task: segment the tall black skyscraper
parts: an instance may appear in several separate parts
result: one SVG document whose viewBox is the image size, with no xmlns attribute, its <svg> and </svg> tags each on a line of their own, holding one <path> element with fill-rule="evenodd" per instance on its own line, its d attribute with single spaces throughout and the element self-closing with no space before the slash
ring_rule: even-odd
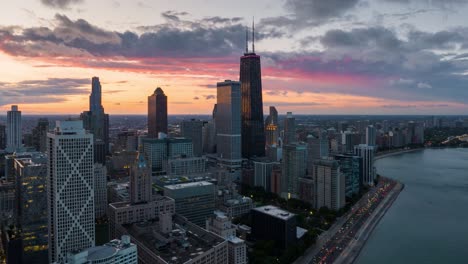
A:
<svg viewBox="0 0 468 264">
<path fill-rule="evenodd" d="M 158 138 L 158 134 L 161 133 L 168 134 L 168 116 L 167 97 L 162 89 L 158 87 L 152 95 L 148 96 L 148 138 Z"/>
<path fill-rule="evenodd" d="M 92 77 L 92 91 L 89 98 L 89 111 L 86 111 L 81 114 L 81 118 L 83 121 L 84 128 L 89 131 L 94 135 L 94 162 L 98 163 L 105 164 L 106 158 L 107 153 L 108 155 L 109 143 L 109 115 L 104 113 L 104 109 L 102 105 L 102 88 L 98 77 Z"/>
<path fill-rule="evenodd" d="M 248 52 L 248 45 L 246 45 L 246 53 L 241 57 L 240 64 L 240 75 L 242 104 L 242 153 L 244 158 L 259 157 L 265 156 L 265 138 L 264 127 L 263 104 L 262 95 L 261 66 L 260 57 L 255 53 L 254 38 L 254 25 L 252 31 L 252 52 Z"/>
</svg>

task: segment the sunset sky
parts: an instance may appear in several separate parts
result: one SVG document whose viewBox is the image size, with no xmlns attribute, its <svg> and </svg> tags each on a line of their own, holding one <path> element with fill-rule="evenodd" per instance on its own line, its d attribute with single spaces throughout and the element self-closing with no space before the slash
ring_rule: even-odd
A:
<svg viewBox="0 0 468 264">
<path fill-rule="evenodd" d="M 18 104 L 24 114 L 77 114 L 87 109 L 92 77 L 99 76 L 103 87 L 103 102 L 107 113 L 114 114 L 145 114 L 147 98 L 157 87 L 161 87 L 169 98 L 169 114 L 209 114 L 216 100 L 216 83 L 225 79 L 238 80 L 239 58 L 245 50 L 245 26 L 251 26 L 253 16 L 256 23 L 256 51 L 262 58 L 264 108 L 274 104 L 282 115 L 287 111 L 304 114 L 468 114 L 468 0 L 230 0 L 18 0 L 14 1 L 1 1 L 0 8 L 0 115 L 4 115 L 12 104 Z"/>
</svg>

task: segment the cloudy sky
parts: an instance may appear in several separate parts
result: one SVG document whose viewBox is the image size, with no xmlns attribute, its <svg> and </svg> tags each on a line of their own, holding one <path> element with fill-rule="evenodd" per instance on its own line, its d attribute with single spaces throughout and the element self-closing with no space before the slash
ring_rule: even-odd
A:
<svg viewBox="0 0 468 264">
<path fill-rule="evenodd" d="M 26 114 L 44 114 L 53 113 L 76 114 L 87 108 L 91 76 L 99 76 L 103 87 L 103 100 L 106 111 L 112 114 L 145 114 L 148 95 L 161 86 L 169 98 L 169 110 L 171 114 L 209 114 L 215 101 L 215 83 L 227 79 L 238 80 L 239 60 L 245 49 L 245 27 L 251 25 L 253 16 L 256 22 L 256 51 L 262 58 L 264 106 L 275 105 L 281 113 L 288 111 L 307 114 L 468 114 L 468 0 L 222 0 L 19 0 L 0 3 L 0 115 L 8 109 L 10 104 L 18 104 Z"/>
</svg>

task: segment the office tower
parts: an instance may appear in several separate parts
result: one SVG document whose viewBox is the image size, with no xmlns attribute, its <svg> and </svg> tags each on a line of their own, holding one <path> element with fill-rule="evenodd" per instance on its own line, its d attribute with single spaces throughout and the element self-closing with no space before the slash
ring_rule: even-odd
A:
<svg viewBox="0 0 468 264">
<path fill-rule="evenodd" d="M 168 138 L 158 139 L 144 138 L 142 140 L 143 150 L 148 160 L 148 165 L 150 166 L 153 175 L 163 175 L 167 173 L 168 160 L 176 158 L 190 158 L 194 157 L 192 140 L 184 138 Z"/>
<path fill-rule="evenodd" d="M 266 158 L 258 158 L 253 160 L 254 166 L 254 186 L 264 187 L 263 188 L 264 190 L 268 192 L 271 190 L 271 177 L 273 169 L 276 166 L 280 164 L 277 162 L 273 162 Z"/>
<path fill-rule="evenodd" d="M 209 122 L 204 123 L 202 130 L 203 138 L 203 144 L 202 142 L 203 148 L 203 153 L 210 154 L 216 153 L 216 139 L 215 122 L 214 120 L 210 120 Z"/>
<path fill-rule="evenodd" d="M 335 158 L 340 164 L 341 172 L 345 178 L 345 192 L 347 197 L 351 197 L 354 195 L 358 194 L 361 189 L 362 185 L 362 175 L 363 171 L 362 166 L 362 157 L 356 156 L 349 154 L 343 155 L 336 155 Z"/>
<path fill-rule="evenodd" d="M 98 163 L 94 163 L 94 177 L 95 187 L 94 191 L 95 197 L 95 218 L 98 219 L 106 216 L 107 208 L 108 204 L 107 195 L 107 169 L 105 165 Z"/>
<path fill-rule="evenodd" d="M 193 182 L 181 184 L 169 185 L 164 186 L 164 195 L 175 200 L 176 213 L 182 215 L 189 221 L 204 228 L 206 218 L 212 215 L 215 208 L 215 186 L 211 183 L 204 181 L 199 182 Z"/>
<path fill-rule="evenodd" d="M 167 97 L 162 89 L 158 87 L 152 95 L 148 96 L 148 138 L 158 138 L 159 133 L 163 133 L 167 135 L 168 133 L 168 112 Z"/>
<path fill-rule="evenodd" d="M 241 147 L 243 147 L 241 136 L 241 84 L 238 82 L 227 80 L 224 82 L 217 83 L 217 105 L 215 118 L 217 150 L 218 157 L 221 163 L 231 167 L 240 167 L 242 156 Z M 248 147 L 255 148 L 254 144 Z"/>
<path fill-rule="evenodd" d="M 101 102 L 102 88 L 98 77 L 92 77 L 92 91 L 89 98 L 89 111 L 85 111 L 81 114 L 81 118 L 83 121 L 84 128 L 89 131 L 93 134 L 94 162 L 96 163 L 105 164 L 106 160 L 106 156 L 109 151 L 109 115 L 105 113 L 104 109 Z"/>
<path fill-rule="evenodd" d="M 237 237 L 236 236 L 236 230 L 232 224 L 231 219 L 223 213 L 219 211 L 215 211 L 211 217 L 207 219 L 205 229 L 227 240 L 228 242 L 228 254 L 229 258 L 228 263 L 231 264 L 247 264 L 247 247 L 245 241 Z"/>
<path fill-rule="evenodd" d="M 254 40 L 255 35 L 253 27 L 252 32 L 252 52 L 249 52 L 246 44 L 246 53 L 240 58 L 240 76 L 242 100 L 242 155 L 244 158 L 257 157 L 265 157 L 265 142 L 264 125 L 263 104 L 262 93 L 261 64 L 260 57 L 255 53 Z"/>
<path fill-rule="evenodd" d="M 48 133 L 48 152 L 49 162 L 47 176 L 49 243 L 49 263 L 65 261 L 68 253 L 95 246 L 95 211 L 94 188 L 93 135 L 84 130 L 82 121 L 57 121 L 55 130 Z"/>
<path fill-rule="evenodd" d="M 376 148 L 373 146 L 369 146 L 364 144 L 360 144 L 360 145 L 354 147 L 354 155 L 358 156 L 362 158 L 362 171 L 363 169 L 362 178 L 363 184 L 373 186 L 374 184 L 375 176 L 374 157 Z"/>
<path fill-rule="evenodd" d="M 22 249 L 23 261 L 26 263 L 48 263 L 48 257 L 47 249 L 48 241 L 48 232 L 47 225 L 48 221 L 47 214 L 47 198 L 46 189 L 47 167 L 47 156 L 40 152 L 32 152 L 30 153 L 19 153 L 13 158 L 14 162 L 16 193 L 16 210 L 17 220 L 16 225 L 20 227 L 19 237 L 22 239 Z"/>
<path fill-rule="evenodd" d="M 346 132 L 342 133 L 342 137 L 341 141 L 342 145 L 341 153 L 345 154 L 349 154 L 354 152 L 354 146 L 360 144 L 360 140 L 361 136 L 360 134 L 348 131 L 344 131 Z"/>
<path fill-rule="evenodd" d="M 366 145 L 371 146 L 375 146 L 376 144 L 376 135 L 377 131 L 376 128 L 372 125 L 368 125 L 366 129 Z"/>
<path fill-rule="evenodd" d="M 38 151 L 45 153 L 47 150 L 46 146 L 47 140 L 47 133 L 49 129 L 49 122 L 47 118 L 40 118 L 38 121 L 37 125 L 32 131 L 32 146 Z"/>
<path fill-rule="evenodd" d="M 196 157 L 184 158 L 180 157 L 178 158 L 168 159 L 167 164 L 168 164 L 167 169 L 167 175 L 172 177 L 179 176 L 201 176 L 205 174 L 206 170 L 206 158 L 202 157 Z"/>
<path fill-rule="evenodd" d="M 281 196 L 284 198 L 296 198 L 298 193 L 298 179 L 306 176 L 306 172 L 307 150 L 306 145 L 295 143 L 293 144 L 285 145 L 283 148 L 283 158 L 281 184 Z"/>
<path fill-rule="evenodd" d="M 267 147 L 269 146 L 278 144 L 279 133 L 278 122 L 278 113 L 275 107 L 274 106 L 270 106 L 270 113 L 265 122 L 265 129 L 266 143 Z"/>
<path fill-rule="evenodd" d="M 0 150 L 4 150 L 6 147 L 6 126 L 2 124 L 0 124 Z"/>
<path fill-rule="evenodd" d="M 7 143 L 6 150 L 12 153 L 17 151 L 21 149 L 22 145 L 22 134 L 21 111 L 18 111 L 18 105 L 12 105 L 10 111 L 7 111 L 7 131 L 6 135 L 7 139 Z"/>
<path fill-rule="evenodd" d="M 298 183 L 299 187 L 299 193 L 298 195 L 300 200 L 306 202 L 315 207 L 315 194 L 316 190 L 315 189 L 315 182 L 313 178 L 311 177 L 306 177 L 304 178 L 300 178 Z M 312 177 L 312 173 L 311 171 L 311 175 Z"/>
<path fill-rule="evenodd" d="M 181 133 L 183 137 L 187 138 L 192 140 L 193 145 L 193 149 L 194 155 L 198 157 L 202 156 L 203 152 L 203 128 L 204 122 L 200 120 L 197 120 L 193 119 L 189 121 L 183 121 L 181 124 Z"/>
<path fill-rule="evenodd" d="M 345 206 L 345 176 L 341 173 L 340 166 L 338 162 L 332 159 L 326 160 L 318 160 L 314 162 L 314 166 L 313 177 L 315 179 L 316 197 L 315 201 L 316 203 L 316 208 L 326 207 L 332 210 L 338 211 L 340 209 Z"/>
<path fill-rule="evenodd" d="M 143 153 L 140 151 L 134 164 L 131 169 L 130 182 L 130 202 L 134 204 L 138 203 L 151 201 L 152 197 L 151 171 L 148 165 Z"/>
<path fill-rule="evenodd" d="M 252 236 L 257 240 L 274 240 L 280 248 L 285 248 L 297 242 L 296 231 L 296 215 L 272 205 L 267 206 L 258 207 L 251 210 L 252 228 Z"/>
<path fill-rule="evenodd" d="M 316 137 L 310 134 L 307 138 L 308 160 L 308 164 L 310 165 L 313 161 L 314 160 L 329 156 L 329 143 L 328 139 L 327 134 L 324 130 L 319 133 L 319 137 Z"/>
<path fill-rule="evenodd" d="M 122 236 L 121 240 L 117 239 L 114 239 L 107 243 L 101 246 L 92 247 L 78 253 L 72 254 L 67 255 L 67 264 L 82 264 L 93 263 L 112 264 L 138 264 L 137 246 L 130 242 L 130 236 Z"/>
<path fill-rule="evenodd" d="M 173 199 L 164 196 L 152 195 L 152 186 L 149 162 L 146 159 L 145 155 L 140 151 L 137 156 L 132 165 L 130 176 L 130 201 L 117 202 L 109 204 L 108 208 L 110 233 L 110 238 L 117 238 L 118 236 L 123 234 L 118 231 L 119 227 L 124 224 L 130 224 L 153 219 L 165 214 L 171 215 L 175 213 L 175 204 Z"/>
<path fill-rule="evenodd" d="M 296 130 L 295 119 L 292 114 L 292 112 L 287 112 L 287 115 L 284 121 L 284 145 L 290 144 L 296 142 Z"/>
<path fill-rule="evenodd" d="M 16 199 L 16 186 L 14 182 L 1 179 L 0 180 L 0 223 L 6 226 L 10 225 L 14 225 L 16 221 L 15 209 Z"/>
</svg>

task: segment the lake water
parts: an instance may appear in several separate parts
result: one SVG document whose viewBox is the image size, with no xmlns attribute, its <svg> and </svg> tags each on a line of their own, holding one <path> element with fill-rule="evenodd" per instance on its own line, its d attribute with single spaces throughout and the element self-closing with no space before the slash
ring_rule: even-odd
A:
<svg viewBox="0 0 468 264">
<path fill-rule="evenodd" d="M 373 232 L 355 263 L 360 264 L 420 263 L 424 264 L 435 263 L 468 263 L 468 149 L 430 149 L 386 158 L 376 161 L 377 172 L 384 176 L 398 180 L 405 184 L 405 188 L 380 222 Z"/>
</svg>

